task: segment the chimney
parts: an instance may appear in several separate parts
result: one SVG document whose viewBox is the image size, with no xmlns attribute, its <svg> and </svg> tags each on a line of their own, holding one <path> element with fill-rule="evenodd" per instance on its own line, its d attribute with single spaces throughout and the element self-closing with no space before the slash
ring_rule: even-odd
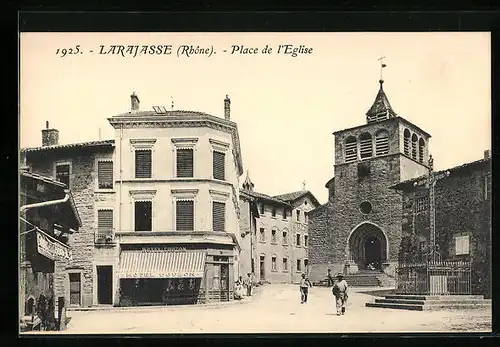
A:
<svg viewBox="0 0 500 347">
<path fill-rule="evenodd" d="M 42 130 L 42 145 L 43 147 L 48 146 L 58 145 L 59 136 L 59 132 L 57 129 L 53 129 L 49 128 L 49 123 L 50 122 L 46 121 L 46 128 Z"/>
<path fill-rule="evenodd" d="M 131 109 L 134 113 L 135 112 L 139 111 L 139 107 L 140 103 L 138 96 L 137 96 L 134 91 L 130 97 L 131 99 Z"/>
<path fill-rule="evenodd" d="M 226 98 L 224 100 L 224 116 L 226 120 L 230 120 L 230 104 L 231 102 L 228 95 L 226 95 Z"/>
<path fill-rule="evenodd" d="M 484 153 L 484 159 L 489 159 L 491 157 L 491 153 L 490 150 L 485 150 Z"/>
</svg>

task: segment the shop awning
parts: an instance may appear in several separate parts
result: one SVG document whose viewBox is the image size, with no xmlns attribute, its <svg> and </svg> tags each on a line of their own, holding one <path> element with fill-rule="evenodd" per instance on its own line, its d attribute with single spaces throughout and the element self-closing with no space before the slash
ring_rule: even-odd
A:
<svg viewBox="0 0 500 347">
<path fill-rule="evenodd" d="M 120 269 L 118 274 L 120 278 L 198 278 L 203 277 L 206 255 L 204 251 L 191 251 L 147 250 L 122 250 L 120 257 Z"/>
</svg>

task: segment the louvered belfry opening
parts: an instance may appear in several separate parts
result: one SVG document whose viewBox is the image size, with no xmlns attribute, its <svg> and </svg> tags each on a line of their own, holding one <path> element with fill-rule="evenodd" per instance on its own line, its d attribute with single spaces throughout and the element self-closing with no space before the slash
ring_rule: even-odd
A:
<svg viewBox="0 0 500 347">
<path fill-rule="evenodd" d="M 419 154 L 418 159 L 420 163 L 423 163 L 424 161 L 424 155 L 425 141 L 421 138 L 419 141 Z"/>
<path fill-rule="evenodd" d="M 181 231 L 194 231 L 194 201 L 190 200 L 181 200 L 176 202 L 176 230 Z"/>
<path fill-rule="evenodd" d="M 376 156 L 385 155 L 389 153 L 389 144 L 388 140 L 389 140 L 388 132 L 384 130 L 382 130 L 376 134 L 376 141 L 375 145 L 376 149 Z"/>
<path fill-rule="evenodd" d="M 352 162 L 357 160 L 357 141 L 355 137 L 351 136 L 352 137 L 347 138 L 345 142 L 345 162 Z"/>
<path fill-rule="evenodd" d="M 213 231 L 225 231 L 225 203 L 223 202 L 213 202 Z"/>
<path fill-rule="evenodd" d="M 99 189 L 112 189 L 113 187 L 113 162 L 111 161 L 99 161 L 98 164 L 98 185 Z"/>
<path fill-rule="evenodd" d="M 135 150 L 135 178 L 151 178 L 151 172 L 152 154 L 151 150 Z"/>
<path fill-rule="evenodd" d="M 373 151 L 372 138 L 370 134 L 368 133 L 364 133 L 360 135 L 360 158 L 362 159 L 371 158 L 373 155 Z"/>
<path fill-rule="evenodd" d="M 414 133 L 411 139 L 412 157 L 415 160 L 417 160 L 417 145 L 418 139 L 416 135 Z"/>
<path fill-rule="evenodd" d="M 225 154 L 221 152 L 217 151 L 213 151 L 213 175 L 214 179 L 223 180 L 225 180 Z"/>
<path fill-rule="evenodd" d="M 184 148 L 180 148 L 176 150 L 177 156 L 177 165 L 176 163 L 177 171 L 177 177 L 193 177 L 193 149 Z"/>
<path fill-rule="evenodd" d="M 104 209 L 102 210 L 98 210 L 98 229 L 97 240 L 102 240 L 112 236 L 113 228 L 113 210 L 109 209 Z"/>
<path fill-rule="evenodd" d="M 405 129 L 404 132 L 404 154 L 408 156 L 410 156 L 410 137 L 411 135 L 409 130 L 407 129 Z"/>
<path fill-rule="evenodd" d="M 134 205 L 135 209 L 135 231 L 152 231 L 152 201 L 136 201 Z"/>
</svg>

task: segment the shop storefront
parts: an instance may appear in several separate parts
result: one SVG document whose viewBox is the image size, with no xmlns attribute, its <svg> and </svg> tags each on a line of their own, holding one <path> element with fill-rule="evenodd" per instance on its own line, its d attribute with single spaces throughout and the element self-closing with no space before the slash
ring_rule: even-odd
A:
<svg viewBox="0 0 500 347">
<path fill-rule="evenodd" d="M 119 306 L 200 304 L 209 301 L 227 301 L 232 299 L 233 292 L 231 284 L 233 280 L 233 254 L 232 249 L 223 249 L 203 247 L 199 245 L 191 245 L 178 247 L 168 246 L 135 246 L 125 245 L 121 248 L 118 274 L 119 282 Z"/>
</svg>

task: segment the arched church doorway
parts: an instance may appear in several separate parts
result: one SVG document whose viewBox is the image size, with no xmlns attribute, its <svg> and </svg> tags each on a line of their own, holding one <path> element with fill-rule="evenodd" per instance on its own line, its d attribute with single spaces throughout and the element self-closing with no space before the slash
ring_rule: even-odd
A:
<svg viewBox="0 0 500 347">
<path fill-rule="evenodd" d="M 381 269 L 382 263 L 387 260 L 387 241 L 385 236 L 381 229 L 375 225 L 370 223 L 364 223 L 359 226 L 350 234 L 349 241 L 349 250 L 350 260 L 355 262 L 358 265 L 359 269 L 366 269 L 372 266 L 377 269 Z"/>
</svg>

